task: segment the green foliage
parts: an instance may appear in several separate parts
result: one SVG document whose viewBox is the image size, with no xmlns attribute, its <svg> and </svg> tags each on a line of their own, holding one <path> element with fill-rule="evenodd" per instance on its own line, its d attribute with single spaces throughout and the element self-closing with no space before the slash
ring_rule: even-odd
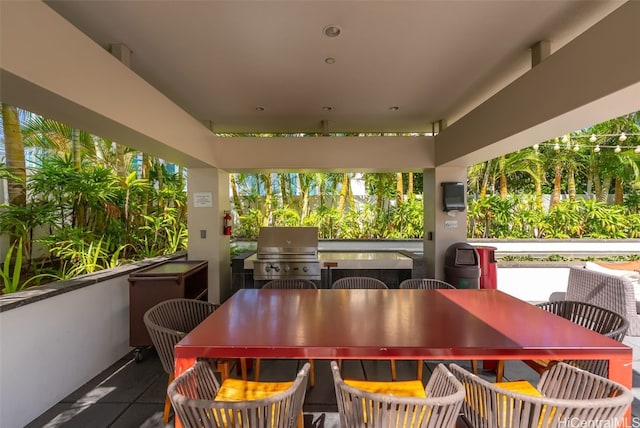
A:
<svg viewBox="0 0 640 428">
<path fill-rule="evenodd" d="M 32 276 L 25 280 L 22 279 L 23 255 L 23 242 L 21 238 L 19 241 L 11 245 L 6 255 L 0 274 L 3 286 L 0 290 L 0 294 L 7 294 L 22 290 L 27 287 L 30 283 L 39 281 L 43 278 L 61 279 L 58 275 L 48 274 L 45 273 Z"/>
</svg>

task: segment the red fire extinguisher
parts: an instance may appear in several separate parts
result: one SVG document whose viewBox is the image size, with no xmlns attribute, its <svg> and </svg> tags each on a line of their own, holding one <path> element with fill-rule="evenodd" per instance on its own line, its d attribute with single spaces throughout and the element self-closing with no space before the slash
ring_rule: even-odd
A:
<svg viewBox="0 0 640 428">
<path fill-rule="evenodd" d="M 232 233 L 232 218 L 229 212 L 225 212 L 225 216 L 223 218 L 223 234 L 225 235 L 229 235 L 229 237 Z"/>
</svg>

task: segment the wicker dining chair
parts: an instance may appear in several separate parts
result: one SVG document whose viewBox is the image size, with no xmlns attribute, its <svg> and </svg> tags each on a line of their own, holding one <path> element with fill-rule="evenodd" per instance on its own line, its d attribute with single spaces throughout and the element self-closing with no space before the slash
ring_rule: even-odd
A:
<svg viewBox="0 0 640 428">
<path fill-rule="evenodd" d="M 315 283 L 309 280 L 301 279 L 275 279 L 266 283 L 261 287 L 264 289 L 318 289 Z M 314 361 L 310 359 L 309 361 L 311 368 L 310 367 L 309 383 L 311 387 L 315 386 L 315 366 Z M 260 376 L 261 358 L 256 358 L 254 372 L 254 377 L 255 381 L 259 381 Z"/>
<path fill-rule="evenodd" d="M 464 387 L 443 364 L 438 364 L 425 387 L 421 381 L 379 382 L 345 380 L 341 376 L 337 361 L 331 361 L 331 367 L 333 376 L 341 428 L 388 428 L 393 427 L 414 428 L 446 428 L 455 426 L 465 395 Z"/>
<path fill-rule="evenodd" d="M 447 282 L 435 279 L 427 278 L 411 278 L 402 281 L 399 285 L 399 289 L 425 289 L 429 290 L 442 289 L 456 289 L 453 285 Z"/>
<path fill-rule="evenodd" d="M 388 286 L 383 281 L 372 277 L 358 276 L 356 277 L 344 277 L 336 280 L 332 285 L 332 289 L 388 289 Z M 392 380 L 396 380 L 396 366 L 394 360 L 390 360 L 391 372 L 391 376 Z M 338 364 L 341 369 L 342 366 L 342 360 L 338 360 Z"/>
<path fill-rule="evenodd" d="M 577 324 L 618 341 L 622 342 L 629 327 L 629 321 L 623 316 L 604 308 L 584 302 L 566 301 L 559 301 L 544 302 L 536 305 L 540 308 L 571 321 Z M 576 360 L 564 362 L 601 376 L 608 376 L 608 363 L 604 360 Z M 556 362 L 552 360 L 525 360 L 526 364 L 539 374 L 543 373 L 550 365 Z M 496 375 L 496 382 L 501 382 L 504 371 L 504 361 L 497 361 Z M 477 367 L 472 364 L 472 371 L 477 374 Z"/>
<path fill-rule="evenodd" d="M 382 281 L 376 278 L 362 276 L 364 277 L 346 277 L 338 279 L 332 284 L 332 289 L 388 289 L 387 285 Z"/>
<path fill-rule="evenodd" d="M 183 427 L 188 428 L 246 428 L 250 427 L 269 428 L 282 428 L 303 427 L 302 409 L 306 393 L 310 364 L 305 364 L 292 382 L 265 382 L 244 381 L 237 379 L 228 379 L 219 383 L 208 360 L 199 360 L 171 383 L 168 388 L 167 392 Z"/>
<path fill-rule="evenodd" d="M 427 290 L 446 289 L 455 289 L 455 287 L 447 282 L 435 279 L 429 278 L 411 278 L 402 281 L 399 285 L 399 289 L 423 289 Z M 416 377 L 418 380 L 422 380 L 423 374 L 423 367 L 424 361 L 420 360 L 415 361 L 417 364 Z"/>
<path fill-rule="evenodd" d="M 216 305 L 208 302 L 183 298 L 165 300 L 157 304 L 146 311 L 143 317 L 144 323 L 164 369 L 168 376 L 168 384 L 174 380 L 174 348 L 177 343 L 206 318 L 216 309 Z M 216 368 L 220 371 L 222 379 L 228 378 L 230 360 L 218 360 Z M 166 395 L 162 421 L 167 425 L 171 408 L 169 397 Z M 242 359 L 243 376 L 246 380 L 246 365 Z"/>
<path fill-rule="evenodd" d="M 318 289 L 315 283 L 309 280 L 303 279 L 273 279 L 263 285 L 261 288 L 266 289 Z"/>
<path fill-rule="evenodd" d="M 559 362 L 543 373 L 536 387 L 532 385 L 520 388 L 519 392 L 504 388 L 499 384 L 490 383 L 455 364 L 450 364 L 450 370 L 465 387 L 466 394 L 462 409 L 463 417 L 469 425 L 475 428 L 555 428 L 565 426 L 600 426 L 618 426 L 633 399 L 633 393 L 623 386 L 604 377 L 596 375 L 565 363 Z"/>
</svg>

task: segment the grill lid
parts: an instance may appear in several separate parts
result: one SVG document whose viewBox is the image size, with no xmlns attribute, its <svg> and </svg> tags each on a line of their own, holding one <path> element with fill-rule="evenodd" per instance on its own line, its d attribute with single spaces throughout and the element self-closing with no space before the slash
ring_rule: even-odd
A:
<svg viewBox="0 0 640 428">
<path fill-rule="evenodd" d="M 310 258 L 317 259 L 318 245 L 318 227 L 262 227 L 260 230 L 257 243 L 257 259 L 306 259 Z"/>
</svg>

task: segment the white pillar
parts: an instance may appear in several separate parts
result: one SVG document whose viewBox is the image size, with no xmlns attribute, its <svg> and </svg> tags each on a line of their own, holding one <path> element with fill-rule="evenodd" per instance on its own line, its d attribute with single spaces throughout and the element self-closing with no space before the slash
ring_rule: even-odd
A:
<svg viewBox="0 0 640 428">
<path fill-rule="evenodd" d="M 213 303 L 221 303 L 229 297 L 231 293 L 230 250 L 230 237 L 223 234 L 222 220 L 225 212 L 230 209 L 229 194 L 229 174 L 225 171 L 214 168 L 189 168 L 188 173 L 188 259 L 193 260 L 207 260 L 209 273 L 208 286 L 208 300 Z"/>
<path fill-rule="evenodd" d="M 447 212 L 443 211 L 441 182 L 461 182 L 465 184 L 465 195 L 467 178 L 466 167 L 439 167 L 424 170 L 423 188 L 424 198 L 424 254 L 426 261 L 428 276 L 438 279 L 444 280 L 444 253 L 449 246 L 456 242 L 467 242 L 467 229 L 466 212 Z"/>
</svg>

